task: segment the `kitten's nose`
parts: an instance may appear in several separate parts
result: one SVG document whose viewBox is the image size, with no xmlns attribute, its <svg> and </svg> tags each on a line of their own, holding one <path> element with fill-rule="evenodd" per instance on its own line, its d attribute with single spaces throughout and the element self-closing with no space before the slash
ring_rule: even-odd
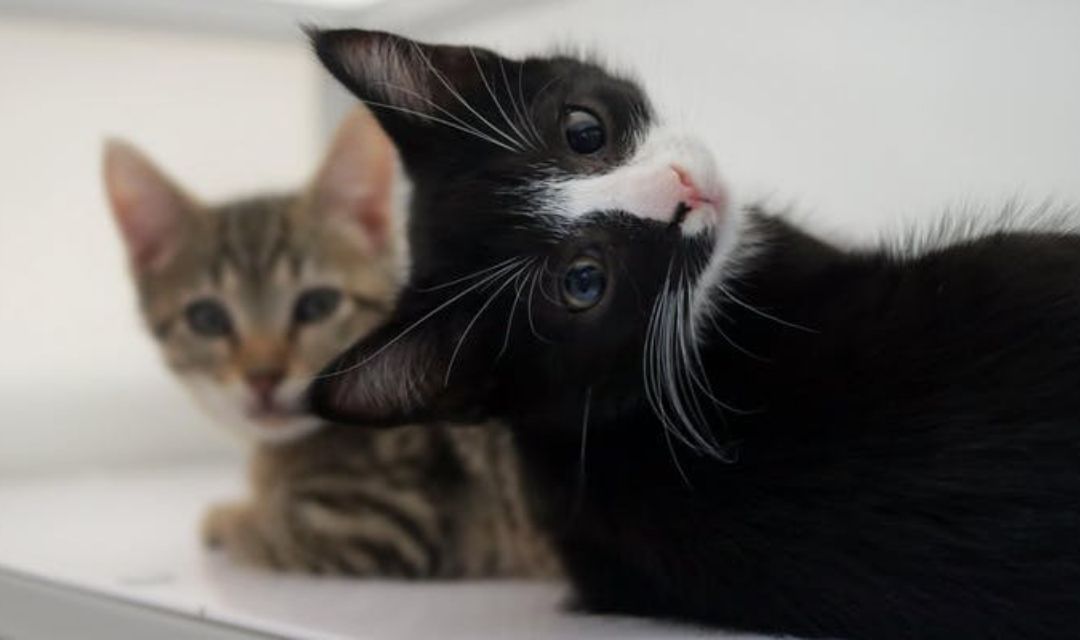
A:
<svg viewBox="0 0 1080 640">
<path fill-rule="evenodd" d="M 273 394 L 284 378 L 284 371 L 275 369 L 249 372 L 246 377 L 248 383 L 258 398 L 261 404 L 265 406 L 270 406 L 273 402 Z"/>
<path fill-rule="evenodd" d="M 671 168 L 675 175 L 681 186 L 681 195 L 684 203 L 691 208 L 698 206 L 702 203 L 712 202 L 711 198 L 704 195 L 696 183 L 691 173 L 682 167 L 676 164 L 672 164 Z"/>
</svg>

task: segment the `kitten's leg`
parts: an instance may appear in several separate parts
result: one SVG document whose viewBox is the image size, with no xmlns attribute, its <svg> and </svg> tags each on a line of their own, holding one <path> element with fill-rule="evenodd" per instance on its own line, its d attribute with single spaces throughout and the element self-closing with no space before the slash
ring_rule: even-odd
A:
<svg viewBox="0 0 1080 640">
<path fill-rule="evenodd" d="M 294 542 L 328 572 L 352 575 L 415 578 L 440 577 L 443 551 L 438 509 L 426 493 L 414 487 L 396 487 L 379 479 L 369 479 L 339 489 L 295 496 L 289 510 L 287 526 Z"/>
<path fill-rule="evenodd" d="M 244 502 L 216 504 L 206 512 L 202 522 L 202 537 L 204 544 L 211 548 L 220 549 L 232 560 L 245 564 L 273 569 L 280 569 L 284 568 L 263 531 L 265 527 L 260 522 L 260 513 L 253 504 Z"/>
</svg>

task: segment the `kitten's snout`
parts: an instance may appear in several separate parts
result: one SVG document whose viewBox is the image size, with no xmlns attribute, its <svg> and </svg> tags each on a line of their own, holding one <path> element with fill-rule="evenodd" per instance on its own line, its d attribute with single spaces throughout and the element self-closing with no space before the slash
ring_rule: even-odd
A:
<svg viewBox="0 0 1080 640">
<path fill-rule="evenodd" d="M 272 369 L 249 372 L 246 376 L 247 383 L 254 393 L 262 409 L 271 409 L 274 403 L 274 394 L 284 379 L 285 375 L 284 371 L 280 369 Z"/>
</svg>

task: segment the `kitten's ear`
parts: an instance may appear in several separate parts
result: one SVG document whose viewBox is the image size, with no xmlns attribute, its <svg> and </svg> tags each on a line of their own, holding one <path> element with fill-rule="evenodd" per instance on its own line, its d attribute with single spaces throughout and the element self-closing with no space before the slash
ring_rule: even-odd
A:
<svg viewBox="0 0 1080 640">
<path fill-rule="evenodd" d="M 424 44 L 385 32 L 347 29 L 308 32 L 317 55 L 324 65 L 347 89 L 368 104 L 398 146 L 406 160 L 422 159 L 424 150 L 443 135 L 465 136 L 464 129 L 475 129 L 504 146 L 516 144 L 508 138 L 500 138 L 501 134 L 486 128 L 479 112 L 493 109 L 488 87 L 504 87 L 503 72 L 516 73 L 515 65 L 498 66 L 503 60 L 491 51 L 469 47 Z M 487 100 L 467 99 L 481 90 Z M 509 95 L 505 100 L 509 109 Z"/>
<path fill-rule="evenodd" d="M 119 226 L 132 263 L 137 270 L 155 270 L 165 265 L 175 255 L 183 240 L 185 219 L 196 209 L 195 203 L 143 154 L 132 145 L 121 140 L 111 139 L 105 143 L 103 154 L 103 174 L 105 187 L 113 215 Z"/>
<path fill-rule="evenodd" d="M 479 419 L 477 400 L 485 390 L 485 377 L 470 366 L 468 354 L 453 352 L 459 334 L 447 320 L 418 311 L 412 312 L 406 310 L 411 306 L 406 293 L 391 319 L 337 358 L 316 377 L 308 392 L 309 407 L 316 415 L 335 422 L 391 425 L 418 421 Z M 449 364 L 457 355 L 452 377 L 448 376 Z M 462 413 L 467 406 L 472 413 Z"/>
<path fill-rule="evenodd" d="M 376 251 L 382 251 L 391 246 L 394 229 L 394 195 L 397 160 L 393 145 L 371 113 L 363 108 L 357 108 L 347 115 L 337 130 L 326 157 L 311 185 L 312 211 L 317 215 L 342 221 L 358 233 L 358 240 L 366 247 Z"/>
</svg>

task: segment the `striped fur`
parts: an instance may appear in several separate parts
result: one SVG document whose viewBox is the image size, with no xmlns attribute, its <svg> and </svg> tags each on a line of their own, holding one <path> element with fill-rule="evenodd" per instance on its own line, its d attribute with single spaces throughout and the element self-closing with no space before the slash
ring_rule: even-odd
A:
<svg viewBox="0 0 1080 640">
<path fill-rule="evenodd" d="M 341 134 L 325 165 L 308 187 L 284 195 L 263 195 L 207 206 L 185 193 L 131 146 L 114 142 L 106 154 L 106 185 L 129 252 L 142 313 L 170 368 L 225 427 L 252 441 L 251 498 L 211 508 L 203 522 L 203 539 L 240 562 L 285 571 L 407 578 L 546 577 L 560 573 L 553 554 L 525 508 L 524 490 L 508 432 L 494 424 L 448 428 L 422 424 L 384 432 L 324 424 L 307 414 L 299 400 L 310 378 L 336 354 L 384 320 L 395 300 L 403 264 L 395 239 L 372 237 L 395 226 L 329 210 L 353 202 L 370 208 L 370 199 L 354 199 L 330 189 L 353 189 L 353 179 L 370 193 L 390 190 L 362 183 L 371 176 L 354 167 L 334 165 L 351 155 L 342 151 Z M 284 373 L 277 391 L 282 415 L 261 416 L 250 413 L 250 372 L 263 368 Z M 315 286 L 342 292 L 336 311 L 316 323 L 295 322 L 297 300 Z M 190 305 L 210 299 L 227 311 L 233 325 L 227 337 L 206 337 L 191 326 Z M 160 238 L 147 237 L 147 229 L 168 231 Z M 339 184 L 325 179 L 336 174 L 350 178 Z M 360 126 L 375 126 L 367 117 Z"/>
</svg>

